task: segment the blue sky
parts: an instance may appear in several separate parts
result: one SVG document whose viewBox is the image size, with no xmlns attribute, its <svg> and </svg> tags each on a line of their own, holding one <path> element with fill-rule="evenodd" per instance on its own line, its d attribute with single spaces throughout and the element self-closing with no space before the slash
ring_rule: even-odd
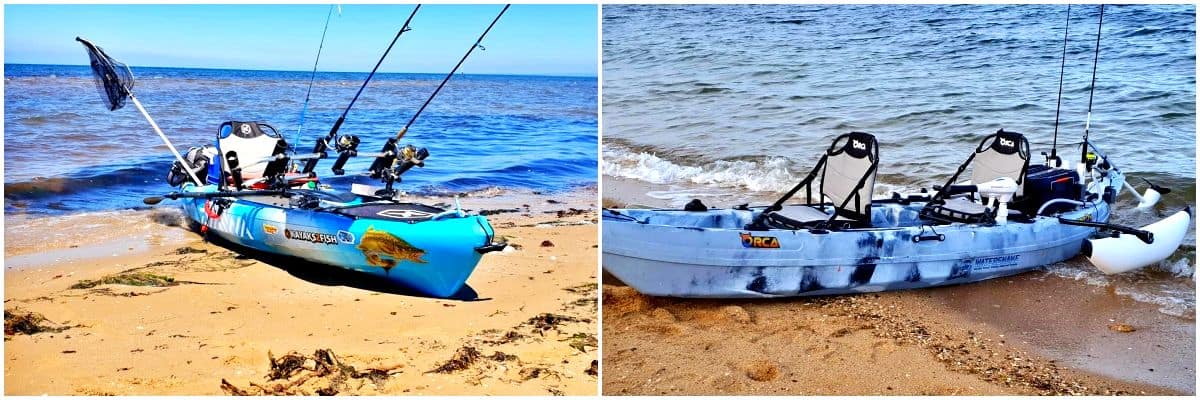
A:
<svg viewBox="0 0 1200 400">
<path fill-rule="evenodd" d="M 77 35 L 90 39 L 119 60 L 133 66 L 185 67 L 281 70 L 311 70 L 329 5 L 5 5 L 5 63 L 84 65 L 88 62 L 82 47 L 74 39 Z M 470 73 L 594 76 L 597 70 L 597 7 L 593 5 L 512 5 L 482 43 L 487 50 L 474 52 L 460 71 Z M 446 73 L 499 12 L 503 5 L 423 5 L 410 26 L 414 29 L 404 34 L 381 67 L 382 72 L 409 72 Z M 348 5 L 342 5 L 341 17 L 334 10 L 319 67 L 322 71 L 369 71 L 412 10 L 414 5 Z"/>
</svg>

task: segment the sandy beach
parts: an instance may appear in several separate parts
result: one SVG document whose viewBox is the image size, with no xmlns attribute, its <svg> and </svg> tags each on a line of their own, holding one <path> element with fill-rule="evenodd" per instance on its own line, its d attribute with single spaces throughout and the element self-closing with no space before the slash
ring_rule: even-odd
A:
<svg viewBox="0 0 1200 400">
<path fill-rule="evenodd" d="M 1159 305 L 1138 301 L 1115 290 L 1114 286 L 1092 285 L 1045 271 L 1033 272 L 979 283 L 939 288 L 845 296 L 764 300 L 691 300 L 645 297 L 606 273 L 603 278 L 604 395 L 944 395 L 1133 394 L 1189 395 L 1195 393 L 1195 311 L 1179 315 L 1161 312 Z M 620 206 L 632 202 L 657 203 L 627 191 L 636 184 L 606 178 L 604 206 Z"/>
<path fill-rule="evenodd" d="M 1129 304 L 1111 313 L 1088 311 L 1060 299 L 1058 310 L 1027 309 L 1002 316 L 991 309 L 1012 311 L 1035 300 L 1013 295 L 991 297 L 965 293 L 979 288 L 957 287 L 915 291 L 777 301 L 713 301 L 648 298 L 625 286 L 604 284 L 604 395 L 914 395 L 1155 394 L 1178 395 L 1194 393 L 1194 325 Z M 1123 302 L 1099 292 L 1085 302 Z M 1018 284 L 998 281 L 975 285 L 996 288 Z M 1075 284 L 1048 276 L 1049 285 Z M 1128 324 L 1136 331 L 1119 333 L 1117 324 Z M 946 302 L 955 296 L 972 297 L 972 301 Z M 1021 328 L 998 324 L 997 318 Z M 986 304 L 980 312 L 971 302 Z M 1023 319 L 1037 313 L 1041 318 Z M 1071 319 L 1053 321 L 1069 314 Z"/>
<path fill-rule="evenodd" d="M 6 216 L 5 315 L 5 395 L 146 395 L 294 394 L 591 395 L 597 391 L 596 248 L 595 212 L 594 189 L 564 194 L 507 194 L 462 198 L 464 208 L 488 213 L 494 227 L 512 246 L 507 251 L 486 255 L 457 299 L 430 298 L 372 282 L 361 275 L 301 261 L 238 252 L 181 228 L 180 213 L 167 207 L 140 211 L 120 211 L 53 217 Z"/>
</svg>

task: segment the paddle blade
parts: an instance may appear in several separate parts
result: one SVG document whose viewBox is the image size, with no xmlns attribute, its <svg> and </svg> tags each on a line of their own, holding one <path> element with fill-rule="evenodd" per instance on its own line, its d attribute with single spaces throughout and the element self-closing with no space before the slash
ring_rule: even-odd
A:
<svg viewBox="0 0 1200 400">
<path fill-rule="evenodd" d="M 153 196 L 149 197 L 145 197 L 142 202 L 147 205 L 155 205 L 163 201 L 164 199 L 163 197 Z"/>
<path fill-rule="evenodd" d="M 90 57 L 90 63 L 98 90 L 104 99 L 109 110 L 114 111 L 124 107 L 127 96 L 128 98 L 134 85 L 134 79 L 129 67 L 107 55 L 102 49 L 89 41 L 78 36 L 76 40 L 83 44 Z"/>
</svg>

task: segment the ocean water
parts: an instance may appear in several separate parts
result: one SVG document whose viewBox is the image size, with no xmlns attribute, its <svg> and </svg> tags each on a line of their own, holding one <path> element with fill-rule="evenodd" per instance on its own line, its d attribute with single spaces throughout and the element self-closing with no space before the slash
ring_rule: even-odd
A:
<svg viewBox="0 0 1200 400">
<path fill-rule="evenodd" d="M 410 193 L 431 195 L 504 190 L 559 192 L 596 184 L 597 87 L 596 78 L 457 74 L 409 130 L 402 143 L 430 149 L 425 167 L 410 170 L 397 187 Z M 94 85 L 88 66 L 5 65 L 4 175 L 5 213 L 56 214 L 100 211 L 142 207 L 141 198 L 170 191 L 164 177 L 174 158 L 132 104 L 114 112 L 107 111 Z M 132 67 L 136 79 L 135 94 L 179 150 L 214 142 L 219 124 L 229 120 L 268 122 L 294 144 L 310 72 L 255 71 Z M 339 133 L 359 135 L 361 152 L 375 152 L 402 127 L 445 75 L 435 74 L 382 74 L 377 74 L 352 109 Z M 368 74 L 318 72 L 298 148 L 304 152 L 310 151 L 316 138 L 325 135 Z M 334 160 L 322 160 L 316 169 L 325 182 L 348 189 L 350 182 L 380 184 L 362 174 L 372 160 L 359 157 L 348 162 L 346 177 L 335 177 L 329 170 Z"/>
<path fill-rule="evenodd" d="M 678 207 L 694 197 L 716 206 L 771 202 L 806 175 L 835 136 L 856 130 L 872 133 L 880 140 L 881 160 L 876 194 L 915 190 L 943 183 L 985 135 L 1002 128 L 1027 134 L 1036 164 L 1050 149 L 1053 137 L 1067 7 L 1063 5 L 794 5 L 666 6 L 616 5 L 603 7 L 603 117 L 602 174 L 647 190 L 637 195 L 648 205 Z M 1131 197 L 1125 194 L 1114 221 L 1140 226 L 1187 205 L 1194 206 L 1196 179 L 1195 7 L 1190 5 L 1106 6 L 1089 139 L 1107 152 L 1140 188 L 1142 177 L 1174 189 L 1154 214 L 1133 212 Z M 1195 317 L 1195 237 L 1192 233 L 1180 251 L 1160 265 L 1129 275 L 1107 278 L 1079 258 L 1049 268 L 1050 272 L 1091 284 L 1111 286 L 1119 293 L 1159 305 L 1166 314 Z M 1058 145 L 1060 157 L 1078 161 L 1087 112 L 1099 8 L 1096 4 L 1071 6 Z"/>
</svg>

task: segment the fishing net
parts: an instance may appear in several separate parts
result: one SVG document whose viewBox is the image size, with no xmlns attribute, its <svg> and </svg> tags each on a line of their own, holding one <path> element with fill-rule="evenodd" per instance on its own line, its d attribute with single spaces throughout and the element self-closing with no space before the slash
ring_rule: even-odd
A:
<svg viewBox="0 0 1200 400">
<path fill-rule="evenodd" d="M 113 111 L 122 108 L 134 85 L 133 75 L 128 67 L 123 63 L 117 61 L 109 56 L 99 47 L 85 39 L 79 37 L 75 38 L 85 46 L 91 60 L 90 64 L 94 74 L 96 86 L 100 93 L 106 99 L 108 110 Z"/>
</svg>

